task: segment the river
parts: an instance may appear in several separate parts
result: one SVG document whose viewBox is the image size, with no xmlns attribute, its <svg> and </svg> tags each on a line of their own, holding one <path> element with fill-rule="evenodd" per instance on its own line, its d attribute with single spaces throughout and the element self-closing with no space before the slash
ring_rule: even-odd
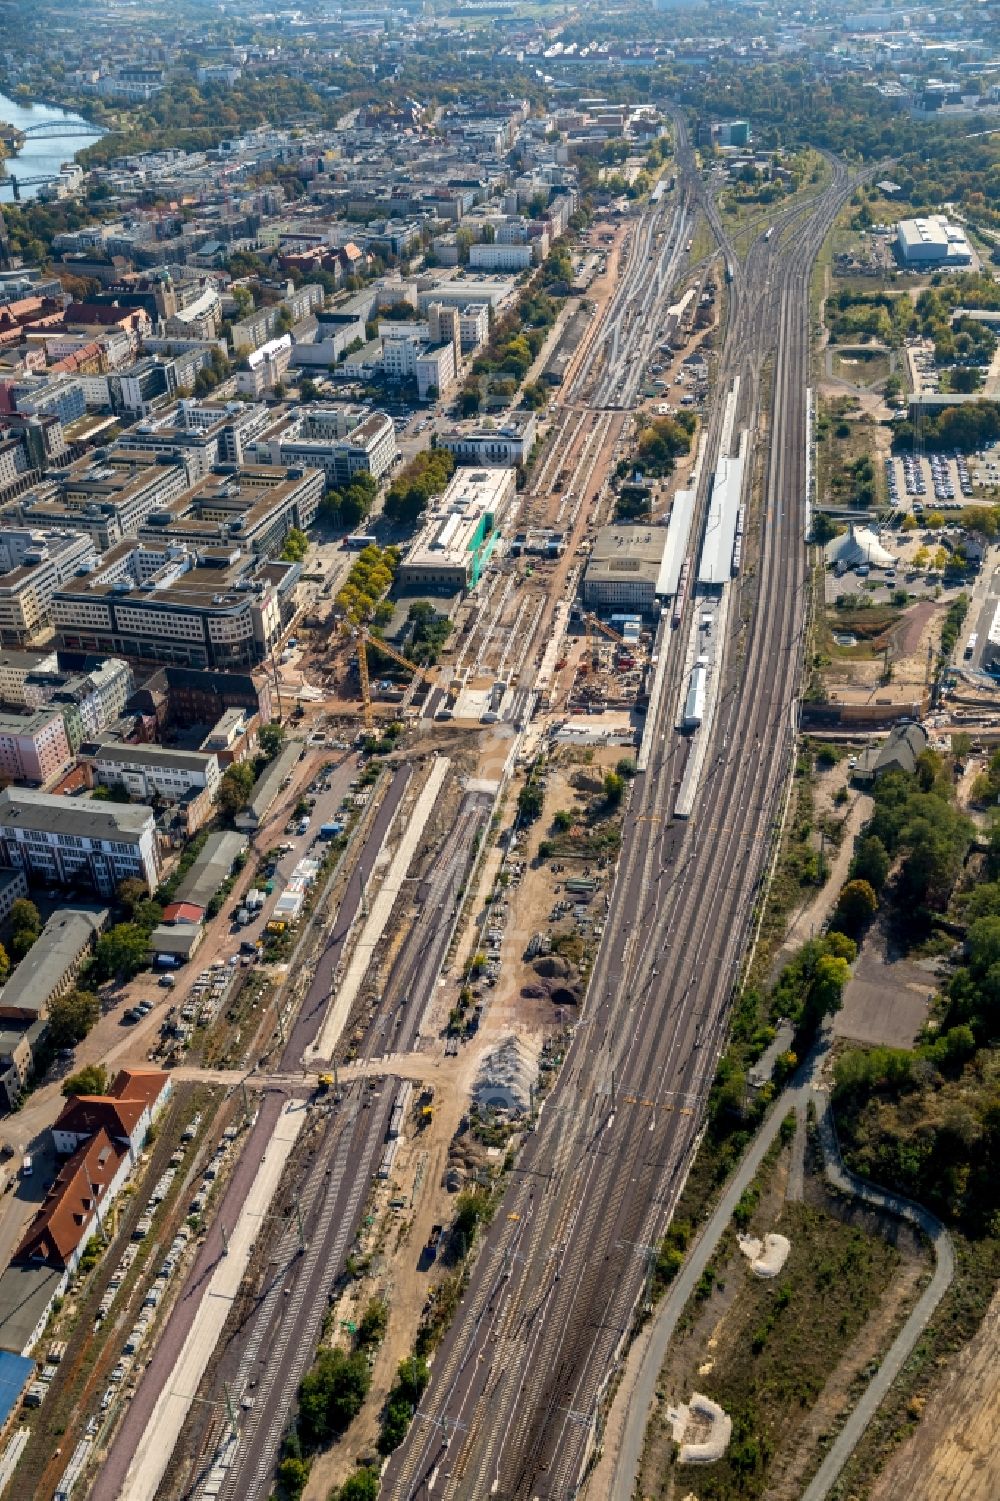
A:
<svg viewBox="0 0 1000 1501">
<path fill-rule="evenodd" d="M 5 170 L 19 178 L 32 178 L 44 176 L 57 177 L 62 162 L 73 160 L 74 154 L 101 138 L 101 132 L 95 128 L 92 135 L 70 134 L 33 141 L 30 134 L 19 154 L 7 156 Z M 0 120 L 23 130 L 32 125 L 65 123 L 74 126 L 90 124 L 80 116 L 46 104 L 17 102 L 0 92 Z M 10 184 L 0 186 L 0 201 L 11 202 L 13 195 Z M 21 189 L 21 199 L 33 198 L 38 190 L 38 185 Z"/>
</svg>

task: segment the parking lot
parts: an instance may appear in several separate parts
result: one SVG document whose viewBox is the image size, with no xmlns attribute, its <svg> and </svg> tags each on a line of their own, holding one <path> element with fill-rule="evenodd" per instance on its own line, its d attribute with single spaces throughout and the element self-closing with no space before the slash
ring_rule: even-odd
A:
<svg viewBox="0 0 1000 1501">
<path fill-rule="evenodd" d="M 893 509 L 912 512 L 918 517 L 925 510 L 958 510 L 973 499 L 973 480 L 965 455 L 932 453 L 923 458 L 908 455 L 887 457 L 884 461 L 889 502 Z"/>
</svg>

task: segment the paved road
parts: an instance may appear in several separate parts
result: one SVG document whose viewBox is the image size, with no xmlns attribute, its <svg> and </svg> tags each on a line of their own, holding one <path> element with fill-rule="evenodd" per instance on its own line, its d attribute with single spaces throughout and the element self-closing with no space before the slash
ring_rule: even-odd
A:
<svg viewBox="0 0 1000 1501">
<path fill-rule="evenodd" d="M 860 1180 L 843 1166 L 837 1145 L 828 1091 L 818 1083 L 829 1043 L 824 1042 L 813 1051 L 794 1080 L 774 1104 L 709 1219 L 685 1258 L 684 1264 L 658 1310 L 629 1399 L 609 1501 L 632 1501 L 649 1417 L 664 1360 L 679 1319 L 731 1220 L 738 1200 L 755 1177 L 788 1112 L 794 1109 L 801 1119 L 811 1099 L 816 1108 L 827 1174 L 836 1188 L 908 1220 L 928 1236 L 934 1248 L 936 1263 L 932 1278 L 804 1494 L 801 1501 L 824 1501 L 888 1390 L 908 1358 L 954 1276 L 954 1253 L 950 1237 L 936 1218 L 921 1207 Z"/>
</svg>

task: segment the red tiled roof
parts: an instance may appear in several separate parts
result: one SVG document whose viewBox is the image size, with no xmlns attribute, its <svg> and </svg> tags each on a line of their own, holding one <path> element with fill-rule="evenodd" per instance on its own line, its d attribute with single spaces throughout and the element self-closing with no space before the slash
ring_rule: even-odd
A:
<svg viewBox="0 0 1000 1501">
<path fill-rule="evenodd" d="M 201 922 L 205 915 L 205 909 L 193 903 L 181 901 L 169 904 L 163 911 L 163 923 L 187 923 L 196 924 Z"/>
<path fill-rule="evenodd" d="M 169 1082 L 169 1075 L 163 1071 L 152 1069 L 126 1069 L 120 1071 L 109 1088 L 109 1095 L 123 1104 L 138 1101 L 151 1108 Z"/>
<path fill-rule="evenodd" d="M 113 1142 L 105 1129 L 101 1129 L 68 1160 L 61 1170 L 11 1258 L 16 1262 L 44 1262 L 54 1267 L 64 1268 L 83 1239 L 89 1235 L 97 1211 L 106 1198 L 108 1188 L 118 1172 L 126 1153 L 125 1149 Z"/>
<path fill-rule="evenodd" d="M 114 1139 L 127 1141 L 141 1118 L 147 1102 L 142 1096 L 125 1098 L 108 1095 L 102 1096 L 73 1096 L 67 1102 L 55 1123 L 53 1129 L 84 1136 L 94 1135 L 103 1129 Z"/>
</svg>

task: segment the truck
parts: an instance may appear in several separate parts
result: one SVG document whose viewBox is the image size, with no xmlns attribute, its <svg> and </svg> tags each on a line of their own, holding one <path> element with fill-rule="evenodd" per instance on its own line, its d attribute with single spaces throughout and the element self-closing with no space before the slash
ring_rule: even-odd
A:
<svg viewBox="0 0 1000 1501">
<path fill-rule="evenodd" d="M 331 821 L 321 825 L 318 837 L 322 840 L 330 840 L 337 837 L 343 833 L 344 827 L 343 823 L 338 821 Z"/>
<path fill-rule="evenodd" d="M 245 927 L 249 925 L 252 920 L 252 913 L 244 906 L 238 909 L 236 913 L 236 923 L 241 927 Z"/>
<path fill-rule="evenodd" d="M 964 653 L 964 658 L 967 660 L 971 659 L 975 651 L 978 640 L 978 633 L 972 633 L 969 637 L 965 646 Z"/>
</svg>

